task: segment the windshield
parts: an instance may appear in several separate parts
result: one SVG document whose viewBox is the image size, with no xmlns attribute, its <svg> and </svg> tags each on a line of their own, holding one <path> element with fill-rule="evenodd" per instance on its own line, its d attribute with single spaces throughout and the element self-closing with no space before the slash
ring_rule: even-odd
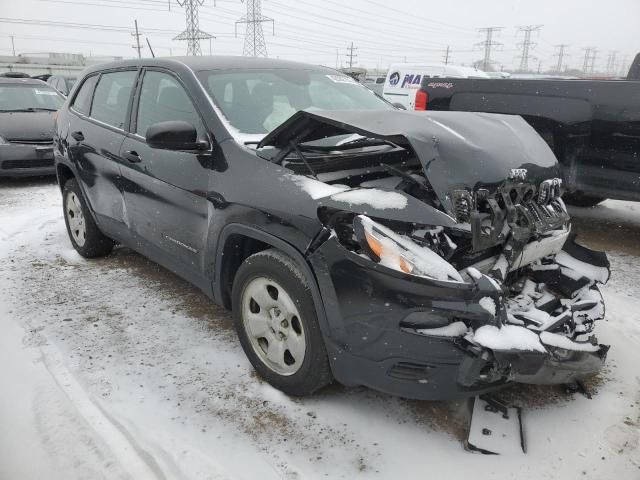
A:
<svg viewBox="0 0 640 480">
<path fill-rule="evenodd" d="M 245 70 L 228 72 L 206 71 L 199 74 L 206 89 L 231 126 L 244 134 L 267 134 L 285 121 L 299 110 L 318 111 L 327 110 L 386 110 L 394 108 L 368 89 L 351 78 L 338 72 L 277 69 L 279 70 Z"/>
<path fill-rule="evenodd" d="M 0 88 L 0 111 L 58 110 L 64 102 L 64 98 L 53 89 L 44 85 L 2 85 Z"/>
</svg>

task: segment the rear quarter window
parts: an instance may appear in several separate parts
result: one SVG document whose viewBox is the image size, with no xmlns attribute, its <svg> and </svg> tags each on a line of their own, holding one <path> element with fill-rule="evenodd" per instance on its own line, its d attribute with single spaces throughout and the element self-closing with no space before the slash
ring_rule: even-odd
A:
<svg viewBox="0 0 640 480">
<path fill-rule="evenodd" d="M 90 116 L 92 118 L 120 129 L 124 129 L 130 97 L 132 92 L 137 74 L 137 71 L 129 70 L 131 71 L 124 71 L 102 74 L 94 92 Z"/>
<path fill-rule="evenodd" d="M 84 115 L 89 115 L 91 104 L 91 100 L 93 95 L 93 91 L 97 81 L 99 75 L 93 75 L 85 80 L 80 89 L 74 100 L 72 107 L 75 111 Z"/>
</svg>

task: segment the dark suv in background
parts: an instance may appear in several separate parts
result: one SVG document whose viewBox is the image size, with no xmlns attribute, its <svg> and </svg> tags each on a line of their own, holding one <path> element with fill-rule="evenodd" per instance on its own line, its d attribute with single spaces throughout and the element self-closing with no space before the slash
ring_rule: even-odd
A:
<svg viewBox="0 0 640 480">
<path fill-rule="evenodd" d="M 607 257 L 573 243 L 569 219 L 561 198 L 562 188 L 557 161 L 545 142 L 519 117 L 471 113 L 401 112 L 349 77 L 329 68 L 266 59 L 226 57 L 192 57 L 125 61 L 88 69 L 58 115 L 55 148 L 57 174 L 63 197 L 64 217 L 73 247 L 86 258 L 109 254 L 115 242 L 127 245 L 192 282 L 215 301 L 231 309 L 243 349 L 258 372 L 274 386 L 292 395 L 309 394 L 335 379 L 347 385 L 365 385 L 394 394 L 416 398 L 452 398 L 492 390 L 512 381 L 531 383 L 565 383 L 595 372 L 602 366 L 609 346 L 599 344 L 592 330 L 605 313 L 597 284 L 608 281 Z"/>
</svg>

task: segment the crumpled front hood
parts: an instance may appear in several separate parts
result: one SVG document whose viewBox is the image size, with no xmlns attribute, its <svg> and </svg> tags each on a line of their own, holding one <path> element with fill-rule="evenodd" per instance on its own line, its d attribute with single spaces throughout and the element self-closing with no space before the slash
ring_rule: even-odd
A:
<svg viewBox="0 0 640 480">
<path fill-rule="evenodd" d="M 55 115 L 56 112 L 42 111 L 34 112 L 12 112 L 0 113 L 0 137 L 10 141 L 39 141 L 52 140 L 54 131 Z"/>
<path fill-rule="evenodd" d="M 494 191 L 508 179 L 523 179 L 537 187 L 543 180 L 559 177 L 560 171 L 556 158 L 544 140 L 519 116 L 464 112 L 416 112 L 396 110 L 383 111 L 325 111 L 320 113 L 299 111 L 264 138 L 258 147 L 287 148 L 292 141 L 300 143 L 350 132 L 373 138 L 379 138 L 403 146 L 410 146 L 418 157 L 431 184 L 444 208 L 449 214 L 453 214 L 452 191 L 461 189 L 472 191 L 482 188 Z"/>
</svg>

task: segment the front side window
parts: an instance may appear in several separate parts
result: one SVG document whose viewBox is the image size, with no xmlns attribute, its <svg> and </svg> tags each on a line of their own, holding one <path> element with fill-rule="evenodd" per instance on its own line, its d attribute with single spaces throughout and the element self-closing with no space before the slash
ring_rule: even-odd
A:
<svg viewBox="0 0 640 480">
<path fill-rule="evenodd" d="M 73 103 L 72 108 L 78 112 L 84 115 L 89 115 L 93 90 L 98 79 L 98 75 L 93 75 L 84 81 L 80 90 L 76 96 Z"/>
<path fill-rule="evenodd" d="M 371 91 L 346 75 L 328 71 L 298 70 L 280 69 L 276 70 L 200 71 L 200 77 L 209 94 L 231 125 L 243 134 L 266 134 L 274 129 L 299 110 L 317 111 L 326 110 L 385 110 L 394 108 Z"/>
<path fill-rule="evenodd" d="M 118 128 L 123 129 L 125 125 L 128 106 L 131 93 L 134 87 L 135 80 L 137 75 L 137 71 L 123 71 L 103 74 L 100 79 L 94 93 L 90 116 L 95 119 Z"/>
<path fill-rule="evenodd" d="M 0 86 L 0 111 L 6 112 L 17 111 L 30 111 L 47 110 L 56 111 L 63 105 L 64 99 L 56 90 L 45 84 L 40 85 L 26 84 L 4 84 Z"/>
<path fill-rule="evenodd" d="M 145 138 L 147 129 L 153 124 L 168 121 L 185 121 L 193 125 L 201 136 L 204 130 L 198 114 L 189 97 L 183 87 L 173 76 L 161 72 L 147 71 L 144 76 L 140 96 L 135 133 Z"/>
</svg>

